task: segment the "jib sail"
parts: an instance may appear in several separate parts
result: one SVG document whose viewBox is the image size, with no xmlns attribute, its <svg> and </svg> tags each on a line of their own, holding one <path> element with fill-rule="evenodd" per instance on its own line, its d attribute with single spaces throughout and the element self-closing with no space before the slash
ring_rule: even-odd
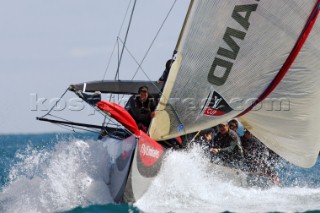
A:
<svg viewBox="0 0 320 213">
<path fill-rule="evenodd" d="M 150 136 L 157 140 L 161 140 L 211 127 L 232 118 L 240 115 L 254 133 L 268 146 L 283 157 L 300 166 L 308 167 L 314 164 L 320 149 L 320 137 L 317 132 L 320 126 L 320 116 L 317 111 L 320 107 L 320 77 L 319 73 L 320 65 L 320 23 L 316 21 L 319 10 L 320 1 L 314 0 L 307 1 L 291 0 L 246 1 L 240 0 L 231 1 L 219 0 L 192 0 L 189 10 L 176 50 L 176 59 L 171 68 L 157 111 L 150 128 Z M 281 100 L 289 100 L 289 108 L 271 109 L 262 102 L 267 98 Z M 262 105 L 260 109 L 256 108 Z"/>
</svg>

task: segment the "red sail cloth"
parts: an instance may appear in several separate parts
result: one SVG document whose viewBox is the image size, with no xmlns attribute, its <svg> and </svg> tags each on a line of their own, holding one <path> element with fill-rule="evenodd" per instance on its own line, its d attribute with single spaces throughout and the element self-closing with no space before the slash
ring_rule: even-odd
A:
<svg viewBox="0 0 320 213">
<path fill-rule="evenodd" d="M 123 125 L 126 128 L 133 133 L 138 136 L 140 136 L 140 131 L 135 121 L 132 117 L 121 105 L 111 102 L 103 101 L 101 101 L 97 103 L 97 107 L 103 111 L 107 113 L 113 118 Z"/>
</svg>

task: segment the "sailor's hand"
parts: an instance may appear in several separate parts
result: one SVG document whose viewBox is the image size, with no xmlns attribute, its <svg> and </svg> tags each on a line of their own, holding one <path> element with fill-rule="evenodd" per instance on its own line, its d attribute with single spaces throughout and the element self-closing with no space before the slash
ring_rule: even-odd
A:
<svg viewBox="0 0 320 213">
<path fill-rule="evenodd" d="M 150 116 L 152 117 L 150 118 L 154 118 L 155 116 L 155 112 L 151 112 Z"/>
<path fill-rule="evenodd" d="M 209 151 L 212 152 L 214 154 L 216 154 L 221 150 L 218 148 L 213 148 Z"/>
</svg>

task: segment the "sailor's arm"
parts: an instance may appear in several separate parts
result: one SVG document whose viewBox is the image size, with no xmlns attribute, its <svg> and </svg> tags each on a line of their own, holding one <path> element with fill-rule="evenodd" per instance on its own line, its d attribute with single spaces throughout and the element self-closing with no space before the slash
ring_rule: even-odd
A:
<svg viewBox="0 0 320 213">
<path fill-rule="evenodd" d="M 240 138 L 236 136 L 237 137 L 230 137 L 232 138 L 230 144 L 230 146 L 223 148 L 215 148 L 211 149 L 211 152 L 214 154 L 216 154 L 220 152 L 232 152 L 235 148 L 237 145 L 240 151 L 240 153 L 243 158 L 244 154 L 243 156 L 243 150 L 241 144 Z"/>
<path fill-rule="evenodd" d="M 232 152 L 236 146 L 237 144 L 237 142 L 233 140 L 230 142 L 230 146 L 223 148 L 219 148 L 219 151 L 222 152 Z"/>
</svg>

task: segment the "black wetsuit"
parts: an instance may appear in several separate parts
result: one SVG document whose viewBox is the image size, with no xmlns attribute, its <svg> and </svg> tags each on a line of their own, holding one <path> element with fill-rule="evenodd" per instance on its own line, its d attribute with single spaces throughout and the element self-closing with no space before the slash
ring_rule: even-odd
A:
<svg viewBox="0 0 320 213">
<path fill-rule="evenodd" d="M 162 76 L 159 78 L 159 81 L 163 81 L 165 83 L 167 80 L 169 73 L 169 69 L 165 69 L 163 72 Z"/>
<path fill-rule="evenodd" d="M 131 96 L 127 103 L 125 107 L 125 109 L 129 112 L 136 122 L 139 128 L 142 129 L 141 123 L 145 128 L 148 128 L 150 124 L 151 120 L 151 113 L 155 110 L 156 106 L 156 103 L 153 97 L 149 95 L 148 99 L 144 102 L 141 102 L 140 97 L 141 96 L 136 95 L 132 95 L 134 96 Z"/>
<path fill-rule="evenodd" d="M 243 157 L 243 150 L 242 148 L 240 139 L 236 132 L 232 131 L 234 130 L 229 129 L 229 130 L 226 134 L 222 134 L 219 132 L 214 138 L 214 147 L 216 147 L 220 149 L 219 153 L 218 154 L 219 158 L 223 161 L 224 164 L 238 166 Z"/>
</svg>

